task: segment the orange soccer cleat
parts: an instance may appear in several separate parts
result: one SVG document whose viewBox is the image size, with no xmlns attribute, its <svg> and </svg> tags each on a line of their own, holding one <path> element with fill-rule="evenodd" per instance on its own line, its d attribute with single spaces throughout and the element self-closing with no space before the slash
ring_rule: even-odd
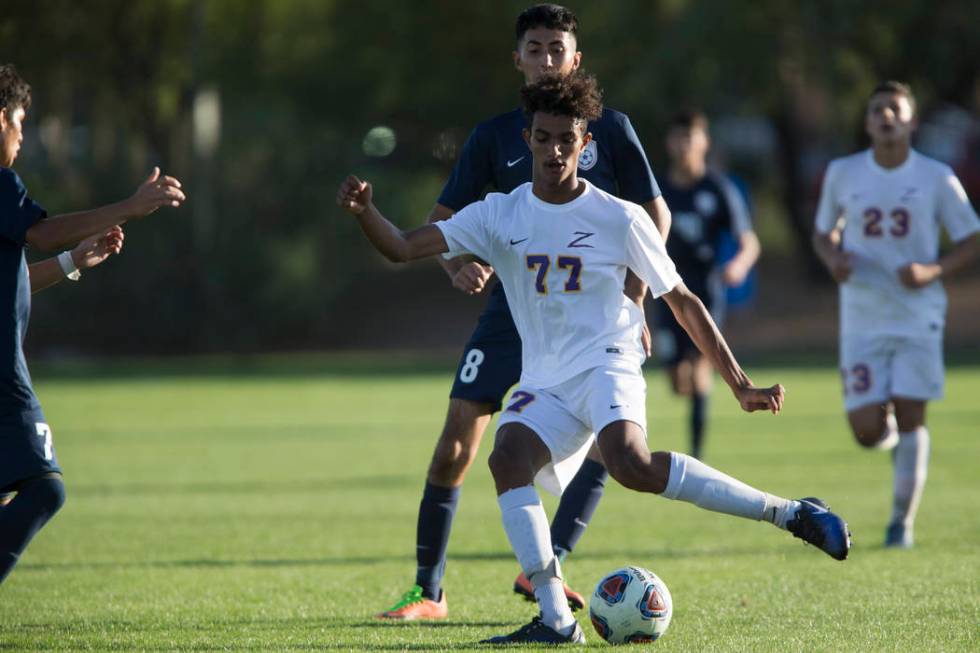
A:
<svg viewBox="0 0 980 653">
<path fill-rule="evenodd" d="M 405 593 L 399 601 L 390 609 L 375 615 L 379 619 L 406 620 L 427 619 L 431 620 L 438 619 L 445 619 L 448 615 L 448 609 L 445 592 L 441 592 L 440 600 L 436 602 L 423 596 L 421 586 L 415 585 L 412 589 Z"/>
<path fill-rule="evenodd" d="M 513 591 L 522 596 L 529 601 L 536 601 L 536 599 L 531 584 L 524 574 L 522 573 L 514 580 Z M 584 597 L 563 583 L 563 588 L 565 596 L 572 611 L 577 611 L 585 607 L 585 602 Z"/>
</svg>

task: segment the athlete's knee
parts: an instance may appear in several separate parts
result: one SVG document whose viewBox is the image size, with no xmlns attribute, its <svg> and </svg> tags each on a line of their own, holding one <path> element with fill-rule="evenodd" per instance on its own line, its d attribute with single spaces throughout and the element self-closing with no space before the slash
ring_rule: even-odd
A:
<svg viewBox="0 0 980 653">
<path fill-rule="evenodd" d="M 461 483 L 478 451 L 481 440 L 492 413 L 492 407 L 488 404 L 453 398 L 451 402 L 445 425 L 432 457 L 429 469 L 429 480 L 439 485 L 454 486 Z"/>
<path fill-rule="evenodd" d="M 865 448 L 874 448 L 886 435 L 887 424 L 885 409 L 881 407 L 874 406 L 855 410 L 848 414 L 849 423 L 856 442 Z"/>
<path fill-rule="evenodd" d="M 63 506 L 66 500 L 66 494 L 64 484 L 59 474 L 52 474 L 35 478 L 21 485 L 19 489 L 19 494 L 29 495 L 33 504 L 43 513 L 52 516 Z"/>
<path fill-rule="evenodd" d="M 647 492 L 656 491 L 656 477 L 651 473 L 653 460 L 651 452 L 645 449 L 638 449 L 630 447 L 617 450 L 613 455 L 604 454 L 607 469 L 612 477 L 620 484 L 626 488 L 636 491 Z"/>
</svg>

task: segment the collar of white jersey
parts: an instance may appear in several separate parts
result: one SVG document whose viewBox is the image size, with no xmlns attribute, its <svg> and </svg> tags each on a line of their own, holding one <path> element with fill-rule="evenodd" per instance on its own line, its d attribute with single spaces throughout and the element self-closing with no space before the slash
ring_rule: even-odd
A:
<svg viewBox="0 0 980 653">
<path fill-rule="evenodd" d="M 574 210 L 584 203 L 593 192 L 592 185 L 582 177 L 578 178 L 579 183 L 584 184 L 584 189 L 582 193 L 572 201 L 560 204 L 554 204 L 546 202 L 534 195 L 533 190 L 533 186 L 531 182 L 527 183 L 526 195 L 530 205 L 537 209 L 550 212 L 561 213 Z"/>
<path fill-rule="evenodd" d="M 869 148 L 866 152 L 866 160 L 870 168 L 875 172 L 881 175 L 891 175 L 904 172 L 913 166 L 917 154 L 915 150 L 910 147 L 909 154 L 905 161 L 895 168 L 886 168 L 880 165 L 875 161 L 873 149 Z"/>
</svg>

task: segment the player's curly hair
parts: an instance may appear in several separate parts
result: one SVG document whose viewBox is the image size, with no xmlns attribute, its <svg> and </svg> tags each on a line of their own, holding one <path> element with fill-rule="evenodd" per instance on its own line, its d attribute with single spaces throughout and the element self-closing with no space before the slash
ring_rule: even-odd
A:
<svg viewBox="0 0 980 653">
<path fill-rule="evenodd" d="M 556 74 L 546 75 L 536 82 L 523 87 L 521 93 L 523 111 L 528 124 L 531 124 L 534 114 L 538 112 L 571 117 L 579 120 L 590 121 L 598 119 L 602 113 L 602 92 L 595 77 L 582 71 L 576 71 L 566 76 Z"/>
<path fill-rule="evenodd" d="M 570 33 L 574 35 L 577 33 L 578 23 L 577 18 L 573 12 L 567 8 L 556 4 L 538 4 L 524 10 L 517 18 L 515 29 L 517 42 L 520 43 L 526 32 L 539 27 Z"/>
<path fill-rule="evenodd" d="M 31 105 L 31 88 L 18 74 L 13 64 L 0 64 L 0 109 L 5 108 L 9 111 L 19 107 L 26 111 Z"/>
</svg>

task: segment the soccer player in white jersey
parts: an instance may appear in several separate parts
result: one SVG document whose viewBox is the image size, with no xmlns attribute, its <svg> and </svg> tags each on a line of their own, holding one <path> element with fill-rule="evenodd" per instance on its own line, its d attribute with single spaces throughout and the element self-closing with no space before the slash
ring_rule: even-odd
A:
<svg viewBox="0 0 980 653">
<path fill-rule="evenodd" d="M 577 176 L 578 158 L 590 139 L 586 122 L 601 113 L 601 97 L 593 77 L 576 72 L 568 77 L 548 76 L 522 90 L 523 107 L 530 126 L 523 132 L 532 156 L 532 180 L 507 194 L 495 193 L 458 211 L 451 219 L 404 232 L 386 220 L 374 206 L 372 185 L 351 175 L 339 188 L 336 202 L 355 216 L 371 243 L 391 261 L 405 261 L 440 254 L 473 254 L 492 265 L 504 286 L 523 345 L 522 377 L 501 417 L 490 462 L 505 530 L 521 567 L 531 583 L 542 614 L 515 632 L 486 640 L 493 644 L 533 642 L 584 643 L 584 637 L 565 600 L 560 567 L 551 545 L 548 521 L 533 483 L 558 494 L 573 476 L 597 433 L 602 456 L 613 478 L 628 488 L 693 503 L 705 509 L 773 523 L 842 561 L 850 545 L 846 523 L 817 499 L 788 500 L 759 491 L 684 454 L 650 451 L 646 442 L 645 384 L 641 370 L 644 355 L 640 338 L 644 316 L 622 291 L 627 268 L 637 274 L 656 296 L 662 296 L 729 385 L 743 409 L 780 411 L 785 393 L 781 385 L 757 389 L 737 363 L 701 301 L 685 287 L 666 252 L 663 239 L 641 207 L 603 192 Z"/>
<path fill-rule="evenodd" d="M 917 125 L 915 100 L 908 85 L 891 81 L 879 84 L 870 95 L 864 125 L 871 139 L 871 149 L 832 161 L 826 172 L 820 199 L 813 242 L 816 251 L 840 287 L 840 362 L 847 416 L 856 441 L 865 448 L 894 449 L 893 509 L 885 537 L 885 546 L 907 548 L 913 545 L 913 523 L 926 479 L 930 437 L 925 422 L 927 401 L 942 397 L 944 382 L 942 341 L 947 299 L 941 281 L 975 259 L 980 222 L 960 183 L 950 168 L 911 149 L 911 136 Z M 955 245 L 947 254 L 939 257 L 940 227 L 944 228 Z"/>
</svg>

